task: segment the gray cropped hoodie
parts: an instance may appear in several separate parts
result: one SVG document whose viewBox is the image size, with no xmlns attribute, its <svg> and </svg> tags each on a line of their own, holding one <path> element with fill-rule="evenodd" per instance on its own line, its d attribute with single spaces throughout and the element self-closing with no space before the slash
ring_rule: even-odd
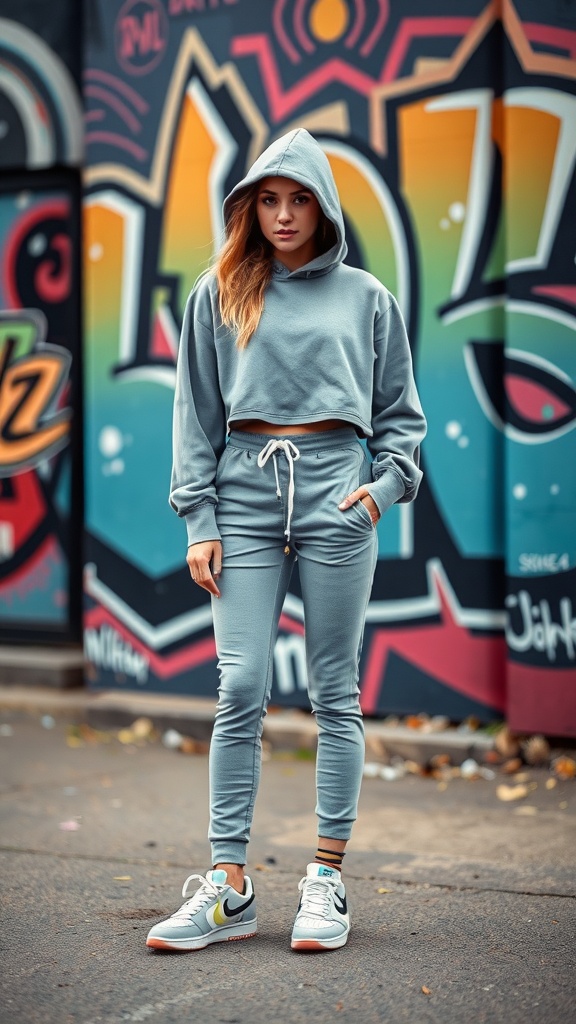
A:
<svg viewBox="0 0 576 1024">
<path fill-rule="evenodd" d="M 372 458 L 372 482 L 366 486 L 382 515 L 395 502 L 410 502 L 416 495 L 420 480 L 419 447 L 427 428 L 415 385 L 406 330 L 396 300 L 372 274 L 343 264 L 347 251 L 341 207 L 330 165 L 320 146 L 305 129 L 295 129 L 275 142 L 261 155 L 223 203 L 226 222 L 231 198 L 243 187 L 271 175 L 294 179 L 312 190 L 336 231 L 336 244 L 293 273 L 275 260 L 260 323 L 245 349 L 237 350 L 234 333 L 222 324 L 215 273 L 209 271 L 200 277 L 187 300 L 178 355 L 174 411 L 173 462 L 170 503 L 187 524 L 188 544 L 220 539 L 215 514 L 218 497 L 215 485 L 216 468 L 230 427 L 240 420 L 257 419 L 280 425 L 311 423 L 333 418 L 349 422 L 366 441 Z"/>
</svg>

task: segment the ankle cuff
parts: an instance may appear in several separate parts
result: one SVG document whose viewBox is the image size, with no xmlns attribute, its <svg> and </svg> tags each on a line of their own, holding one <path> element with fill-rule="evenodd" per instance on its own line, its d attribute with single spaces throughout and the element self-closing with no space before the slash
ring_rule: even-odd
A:
<svg viewBox="0 0 576 1024">
<path fill-rule="evenodd" d="M 242 866 L 246 865 L 247 843 L 241 841 L 227 840 L 219 840 L 211 844 L 211 850 L 212 864 L 224 863 L 235 864 Z"/>
</svg>

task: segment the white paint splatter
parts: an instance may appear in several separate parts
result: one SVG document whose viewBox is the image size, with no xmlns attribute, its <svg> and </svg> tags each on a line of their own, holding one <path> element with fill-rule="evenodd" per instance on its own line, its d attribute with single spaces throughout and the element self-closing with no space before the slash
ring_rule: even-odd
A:
<svg viewBox="0 0 576 1024">
<path fill-rule="evenodd" d="M 101 454 L 108 458 L 112 458 L 119 454 L 123 447 L 123 439 L 121 431 L 115 426 L 109 425 L 101 429 L 98 443 Z"/>
<path fill-rule="evenodd" d="M 449 439 L 455 440 L 461 435 L 462 431 L 462 427 L 460 423 L 456 421 L 450 421 L 446 424 L 445 431 L 446 435 Z"/>
<path fill-rule="evenodd" d="M 463 435 L 459 437 L 457 443 L 460 448 L 464 448 L 468 447 L 469 443 L 469 439 L 467 436 Z"/>
<path fill-rule="evenodd" d="M 46 236 L 40 233 L 36 233 L 30 240 L 27 247 L 30 255 L 36 257 L 44 253 L 47 247 L 47 241 Z"/>
<path fill-rule="evenodd" d="M 515 485 L 512 489 L 513 496 L 518 500 L 523 500 L 526 496 L 528 494 L 526 485 L 520 483 Z"/>
<path fill-rule="evenodd" d="M 94 243 L 89 247 L 88 254 L 91 261 L 96 262 L 103 258 L 104 251 L 104 247 L 99 243 Z"/>
<path fill-rule="evenodd" d="M 558 495 L 560 491 L 560 486 L 557 484 L 552 484 L 550 487 L 550 494 L 554 495 Z"/>
<path fill-rule="evenodd" d="M 463 203 L 459 202 L 455 202 L 450 205 L 449 210 L 449 215 L 452 221 L 456 223 L 460 223 L 464 220 L 465 214 L 465 207 Z"/>
</svg>

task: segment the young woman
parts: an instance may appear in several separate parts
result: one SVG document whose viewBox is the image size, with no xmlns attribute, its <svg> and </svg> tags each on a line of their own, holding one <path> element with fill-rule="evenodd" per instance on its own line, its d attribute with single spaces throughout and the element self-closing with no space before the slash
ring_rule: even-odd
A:
<svg viewBox="0 0 576 1024">
<path fill-rule="evenodd" d="M 300 895 L 291 948 L 331 950 L 346 944 L 350 924 L 340 866 L 356 815 L 363 766 L 364 742 L 358 687 L 358 667 L 365 616 L 377 555 L 376 522 L 394 502 L 412 501 L 419 486 L 418 450 L 426 428 L 415 386 L 406 331 L 394 297 L 372 275 L 343 263 L 347 250 L 339 198 L 327 157 L 306 130 L 296 129 L 269 146 L 224 202 L 227 238 L 214 269 L 198 279 L 186 306 L 178 361 L 174 426 L 174 466 L 170 502 L 188 526 L 188 565 L 195 583 L 211 593 L 221 683 L 210 755 L 210 836 L 213 869 L 205 875 L 190 875 L 183 887 L 184 904 L 171 918 L 151 928 L 147 941 L 151 947 L 190 950 L 218 941 L 248 937 L 257 933 L 254 885 L 244 871 L 260 768 L 262 722 L 270 696 L 274 646 L 279 618 L 294 563 L 298 558 L 305 623 L 309 698 L 318 724 L 317 785 L 318 849 L 299 885 Z M 358 435 L 366 437 L 372 460 L 367 457 Z M 195 878 L 201 884 L 191 896 L 187 885 Z"/>
</svg>

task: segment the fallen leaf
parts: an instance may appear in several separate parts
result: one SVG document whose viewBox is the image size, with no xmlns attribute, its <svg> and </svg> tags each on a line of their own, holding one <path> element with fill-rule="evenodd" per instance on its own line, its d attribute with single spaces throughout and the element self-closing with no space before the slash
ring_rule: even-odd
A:
<svg viewBox="0 0 576 1024">
<path fill-rule="evenodd" d="M 519 807 L 514 809 L 513 814 L 521 816 L 531 816 L 536 815 L 538 810 L 536 806 L 530 805 L 523 805 Z"/>
<path fill-rule="evenodd" d="M 341 1011 L 344 1007 L 344 1006 L 343 1002 L 338 1002 L 335 1006 L 335 1010 L 337 1011 Z"/>
<path fill-rule="evenodd" d="M 505 758 L 512 758 L 518 755 L 520 747 L 518 740 L 513 735 L 505 724 L 497 733 L 494 740 L 494 744 L 497 751 Z"/>
<path fill-rule="evenodd" d="M 431 989 L 429 989 L 426 985 L 422 985 L 421 988 L 422 993 L 426 995 L 431 995 Z"/>
<path fill-rule="evenodd" d="M 527 763 L 531 765 L 543 765 L 548 763 L 550 756 L 550 748 L 548 743 L 544 736 L 540 735 L 534 735 L 521 744 L 523 755 Z"/>
<path fill-rule="evenodd" d="M 530 781 L 530 774 L 526 772 L 519 772 L 513 775 L 513 781 L 517 783 L 525 783 Z"/>
<path fill-rule="evenodd" d="M 504 773 L 512 775 L 519 771 L 522 767 L 522 761 L 520 757 L 515 757 L 506 761 L 502 766 L 502 770 Z"/>
<path fill-rule="evenodd" d="M 387 888 L 381 887 L 377 889 L 377 892 L 380 894 L 384 894 L 389 893 L 393 890 L 391 890 Z"/>
<path fill-rule="evenodd" d="M 497 787 L 496 792 L 497 798 L 502 801 L 507 802 L 521 799 L 527 796 L 529 791 L 528 787 L 525 785 L 516 785 L 514 786 L 502 784 Z"/>
<path fill-rule="evenodd" d="M 568 756 L 564 755 L 555 759 L 552 766 L 555 773 L 560 779 L 565 780 L 576 777 L 576 760 Z"/>
<path fill-rule="evenodd" d="M 114 876 L 113 880 L 122 881 L 128 881 L 132 880 L 132 876 L 126 875 L 122 876 Z"/>
<path fill-rule="evenodd" d="M 548 780 L 547 778 L 545 785 L 546 789 L 550 790 L 556 787 L 557 785 L 557 780 L 554 778 L 549 778 Z"/>
<path fill-rule="evenodd" d="M 131 729 L 137 739 L 145 739 L 153 736 L 154 730 L 153 723 L 150 718 L 140 717 L 132 723 Z"/>
</svg>

